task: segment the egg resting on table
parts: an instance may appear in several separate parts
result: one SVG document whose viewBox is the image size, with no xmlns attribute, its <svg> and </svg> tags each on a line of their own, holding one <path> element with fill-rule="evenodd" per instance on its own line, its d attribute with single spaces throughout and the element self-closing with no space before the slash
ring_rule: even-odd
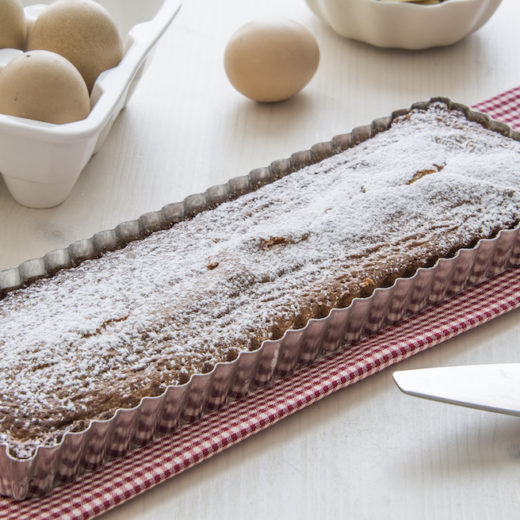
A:
<svg viewBox="0 0 520 520">
<path fill-rule="evenodd" d="M 240 92 L 251 99 L 261 102 L 276 102 L 289 98 L 301 90 L 311 79 L 317 70 L 320 55 L 318 45 L 314 36 L 306 27 L 292 20 L 281 17 L 258 18 L 244 25 L 233 34 L 226 47 L 224 58 L 225 71 L 232 85 Z"/>
</svg>

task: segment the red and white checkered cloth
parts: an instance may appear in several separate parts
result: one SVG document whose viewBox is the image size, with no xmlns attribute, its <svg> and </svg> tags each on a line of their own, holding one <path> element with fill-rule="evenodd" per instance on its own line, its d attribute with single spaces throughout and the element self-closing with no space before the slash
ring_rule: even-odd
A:
<svg viewBox="0 0 520 520">
<path fill-rule="evenodd" d="M 477 104 L 473 105 L 472 109 L 488 114 L 494 119 L 505 122 L 515 130 L 520 131 L 520 87 L 516 87 L 495 96 Z"/>
<path fill-rule="evenodd" d="M 426 310 L 363 341 L 354 347 L 324 358 L 310 366 L 304 367 L 294 374 L 225 407 L 180 430 L 105 466 L 95 473 L 86 474 L 74 483 L 57 489 L 47 497 L 20 502 L 0 497 L 0 519 L 19 520 L 84 520 L 92 518 L 106 511 L 277 422 L 287 416 L 338 390 L 351 385 L 391 365 L 429 348 L 520 306 L 520 268 L 515 268 L 483 284 L 454 297 L 440 305 Z M 474 108 L 506 122 L 520 131 L 520 87 L 475 105 Z"/>
</svg>

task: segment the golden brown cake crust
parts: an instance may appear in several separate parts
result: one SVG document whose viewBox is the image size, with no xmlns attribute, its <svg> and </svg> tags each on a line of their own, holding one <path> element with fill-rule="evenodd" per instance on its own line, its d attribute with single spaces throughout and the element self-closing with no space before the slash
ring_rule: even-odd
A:
<svg viewBox="0 0 520 520">
<path fill-rule="evenodd" d="M 258 348 L 263 340 L 280 338 L 288 328 L 302 328 L 310 317 L 325 317 L 332 307 L 346 307 L 354 297 L 370 295 L 371 291 L 474 242 L 516 225 L 520 217 L 520 143 L 467 121 L 462 114 L 437 103 L 427 110 L 416 110 L 395 120 L 391 128 L 354 147 L 186 221 L 115 251 L 8 294 L 0 303 L 0 396 L 0 442 L 6 442 L 17 457 L 29 456 L 37 445 L 54 445 L 66 431 L 83 429 L 92 418 L 108 418 L 119 408 L 135 406 L 142 397 L 158 395 L 169 385 L 186 382 L 191 374 L 210 371 L 216 362 L 233 359 L 239 351 Z"/>
</svg>

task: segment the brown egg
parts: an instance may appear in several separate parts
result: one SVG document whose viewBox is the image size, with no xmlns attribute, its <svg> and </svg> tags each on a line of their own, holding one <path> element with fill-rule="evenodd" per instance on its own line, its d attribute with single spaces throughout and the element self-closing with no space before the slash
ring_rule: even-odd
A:
<svg viewBox="0 0 520 520">
<path fill-rule="evenodd" d="M 8 63 L 0 73 L 0 113 L 25 118 L 58 124 L 71 122 L 83 119 L 90 113 L 90 100 L 86 85 L 81 75 L 73 65 L 60 55 L 47 51 L 30 51 L 16 57 Z"/>
<path fill-rule="evenodd" d="M 34 23 L 29 36 L 28 45 L 28 50 L 43 49 L 55 52 L 65 57 L 80 71 L 90 92 L 95 81 L 101 72 L 118 65 L 123 55 L 123 44 L 117 28 L 109 13 L 101 6 L 92 0 L 58 0 L 40 14 Z"/>
<path fill-rule="evenodd" d="M 26 22 L 22 4 L 20 0 L 0 0 L 0 48 L 10 48 L 23 49 L 25 43 L 26 33 Z"/>
<path fill-rule="evenodd" d="M 226 73 L 233 86 L 240 92 L 251 99 L 262 102 L 273 102 L 287 99 L 299 91 L 310 81 L 317 69 L 319 62 L 319 47 L 312 33 L 304 26 L 292 20 L 279 17 L 256 19 L 239 28 L 232 36 L 225 49 L 224 64 Z"/>
</svg>

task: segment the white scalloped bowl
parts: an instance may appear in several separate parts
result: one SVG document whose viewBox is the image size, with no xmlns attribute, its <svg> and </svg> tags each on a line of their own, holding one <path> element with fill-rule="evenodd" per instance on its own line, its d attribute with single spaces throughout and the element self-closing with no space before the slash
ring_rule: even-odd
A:
<svg viewBox="0 0 520 520">
<path fill-rule="evenodd" d="M 331 26 L 333 30 L 342 36 L 380 47 L 398 48 L 414 50 L 450 45 L 476 31 L 488 21 L 500 4 L 502 0 L 447 0 L 441 4 L 423 5 L 391 1 L 369 0 L 306 0 L 307 4 L 316 16 Z"/>
<path fill-rule="evenodd" d="M 67 198 L 91 156 L 101 147 L 117 116 L 129 99 L 149 62 L 156 44 L 177 13 L 180 7 L 180 0 L 98 0 L 112 15 L 123 38 L 125 49 L 124 57 L 118 66 L 102 73 L 95 82 L 91 95 L 91 111 L 86 119 L 68 124 L 57 125 L 0 114 L 0 171 L 11 194 L 20 204 L 34 208 L 46 208 L 58 205 Z M 25 7 L 26 16 L 29 23 L 53 0 L 44 0 L 44 3 Z M 21 51 L 12 49 L 0 49 L 0 70 Z"/>
</svg>

